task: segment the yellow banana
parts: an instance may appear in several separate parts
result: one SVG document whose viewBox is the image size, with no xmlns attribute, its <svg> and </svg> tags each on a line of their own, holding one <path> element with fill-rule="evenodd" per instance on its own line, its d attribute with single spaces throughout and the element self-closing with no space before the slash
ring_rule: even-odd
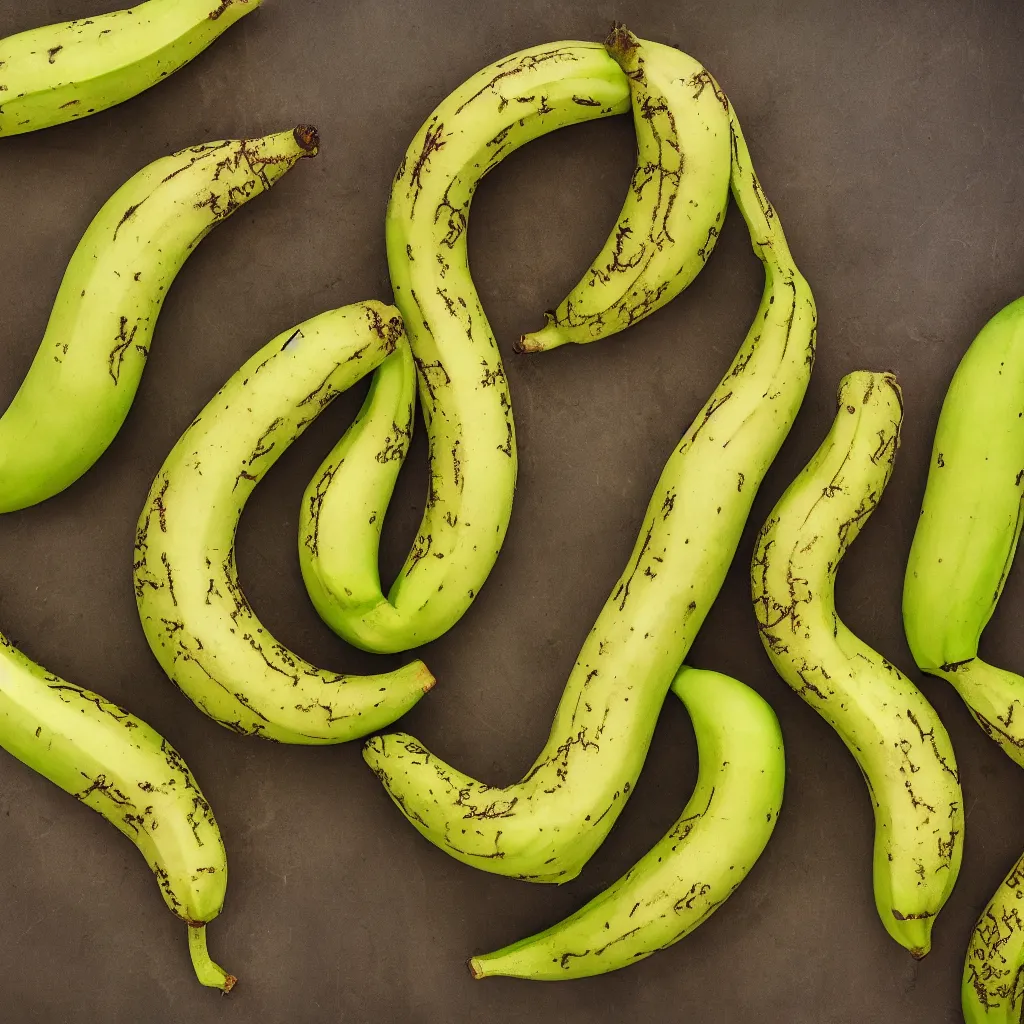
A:
<svg viewBox="0 0 1024 1024">
<path fill-rule="evenodd" d="M 367 301 L 324 313 L 278 336 L 253 355 L 218 392 L 180 438 L 158 473 L 139 521 L 135 549 L 135 585 L 140 617 L 151 648 L 167 674 L 203 712 L 230 729 L 288 743 L 323 744 L 347 741 L 383 727 L 412 707 L 433 684 L 433 678 L 420 661 L 381 675 L 358 677 L 320 670 L 281 645 L 261 623 L 247 601 L 238 580 L 234 555 L 234 534 L 248 495 L 277 459 L 335 397 L 371 371 L 405 339 L 397 309 Z"/>
<path fill-rule="evenodd" d="M 404 441 L 393 437 L 386 457 L 398 460 L 377 482 L 368 482 L 363 464 L 344 455 L 354 439 L 346 436 L 322 465 L 305 496 L 299 539 L 304 574 L 320 613 L 334 630 L 355 646 L 378 652 L 402 651 L 438 637 L 462 617 L 485 582 L 501 547 L 510 518 L 517 463 L 511 401 L 499 351 L 470 275 L 466 239 L 470 203 L 479 180 L 511 152 L 540 135 L 563 126 L 627 111 L 630 96 L 624 73 L 599 44 L 567 41 L 529 48 L 495 63 L 470 78 L 436 108 L 413 140 L 395 178 L 387 214 L 387 250 L 395 301 L 404 319 L 418 373 L 420 396 L 429 439 L 430 482 L 423 519 L 409 557 L 386 598 L 382 592 L 376 560 L 377 537 Z M 408 363 L 402 357 L 381 371 L 393 383 L 374 390 L 376 405 L 363 409 L 370 420 L 404 428 L 406 399 L 392 410 L 391 395 L 404 392 Z M 372 491 L 378 518 L 361 526 L 362 504 L 347 505 L 350 493 Z M 371 448 L 379 432 L 360 423 L 354 427 Z M 364 543 L 350 541 L 348 531 L 355 522 Z"/>
<path fill-rule="evenodd" d="M 198 979 L 204 985 L 230 990 L 236 981 L 213 962 L 208 955 L 205 925 L 218 915 L 223 906 L 227 879 L 226 854 L 213 813 L 182 757 L 147 724 L 101 696 L 51 674 L 16 649 L 6 638 L 0 635 L 0 747 L 102 815 L 137 846 L 156 876 L 161 895 L 169 909 L 188 924 L 189 947 Z"/>
<path fill-rule="evenodd" d="M 962 1008 L 966 1024 L 1019 1024 L 1024 1016 L 1024 856 L 1013 867 L 983 911 L 972 934 L 965 962 L 962 989 Z"/>
<path fill-rule="evenodd" d="M 261 0 L 149 0 L 129 9 L 37 28 L 0 39 L 0 137 L 42 129 L 96 113 L 123 102 L 163 80 L 199 54 L 236 21 L 259 6 Z"/>
<path fill-rule="evenodd" d="M 672 47 L 638 38 L 624 26 L 616 25 L 605 45 L 629 79 L 638 150 L 636 168 L 614 230 L 582 280 L 554 311 L 548 312 L 546 328 L 520 338 L 517 350 L 527 352 L 545 351 L 569 342 L 584 343 L 604 338 L 626 328 L 668 303 L 694 280 L 715 247 L 728 202 L 730 165 L 729 102 L 709 72 L 697 60 Z"/>
<path fill-rule="evenodd" d="M 816 320 L 813 294 L 792 260 L 778 218 L 758 183 L 738 122 L 733 118 L 732 189 L 765 272 L 765 286 L 756 318 L 729 370 L 668 460 L 649 505 L 632 556 L 583 647 L 569 679 L 543 751 L 520 783 L 502 788 L 487 786 L 444 763 L 409 734 L 376 736 L 364 746 L 364 757 L 401 811 L 418 831 L 451 856 L 484 870 L 540 882 L 565 882 L 576 876 L 613 826 L 641 769 L 665 695 L 726 575 L 759 484 L 788 432 L 805 393 L 813 360 Z"/>
<path fill-rule="evenodd" d="M 41 345 L 23 382 L 0 422 L 0 513 L 24 508 L 50 497 L 71 485 L 98 460 L 120 429 L 130 409 L 145 366 L 156 322 L 168 289 L 188 256 L 207 233 L 247 202 L 267 190 L 302 157 L 315 155 L 319 141 L 315 129 L 304 126 L 256 139 L 218 141 L 195 146 L 149 164 L 125 183 L 102 207 L 79 242 L 63 278 Z"/>
<path fill-rule="evenodd" d="M 986 663 L 978 655 L 980 638 L 998 602 L 1014 556 L 1021 529 L 1024 494 L 1024 299 L 1015 300 L 989 320 L 966 352 L 950 384 L 937 425 L 923 505 L 909 557 L 903 591 L 903 619 L 908 642 L 918 667 L 953 684 L 982 728 L 1014 760 L 1024 767 L 1024 679 L 1015 673 Z"/>
<path fill-rule="evenodd" d="M 762 853 L 774 829 L 782 803 L 785 769 L 782 735 L 774 711 L 756 692 L 728 676 L 683 666 L 671 685 L 691 716 L 697 740 L 699 773 L 694 793 L 670 831 L 619 880 L 565 920 L 540 933 L 470 961 L 470 970 L 477 979 L 500 975 L 547 981 L 586 977 L 626 967 L 684 938 L 717 910 L 740 885 Z"/>
<path fill-rule="evenodd" d="M 776 505 L 760 533 L 752 565 L 752 592 L 762 643 L 781 677 L 836 730 L 859 764 L 871 796 L 875 816 L 874 891 L 877 911 L 889 935 L 919 959 L 929 952 L 933 921 L 952 891 L 960 867 L 964 833 L 963 801 L 955 757 L 947 732 L 923 694 L 895 666 L 850 632 L 835 611 L 834 584 L 838 564 L 878 503 L 893 469 L 903 412 L 900 389 L 892 374 L 860 372 L 844 376 L 838 391 L 838 414 L 825 441 Z"/>
</svg>

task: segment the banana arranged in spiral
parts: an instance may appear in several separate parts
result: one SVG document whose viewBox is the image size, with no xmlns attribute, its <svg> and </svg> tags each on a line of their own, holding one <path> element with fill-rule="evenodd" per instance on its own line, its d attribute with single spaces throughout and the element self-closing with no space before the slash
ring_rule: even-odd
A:
<svg viewBox="0 0 1024 1024">
<path fill-rule="evenodd" d="M 844 376 L 838 391 L 838 412 L 830 432 L 809 463 L 780 499 L 760 532 L 752 566 L 752 592 L 762 643 L 781 677 L 836 730 L 859 764 L 871 796 L 875 818 L 874 891 L 877 912 L 888 933 L 917 959 L 929 953 L 933 921 L 952 891 L 960 868 L 964 835 L 964 808 L 955 756 L 946 729 L 919 689 L 892 664 L 853 634 L 835 613 L 834 582 L 840 561 L 875 508 L 892 472 L 904 410 L 899 386 L 891 374 L 860 371 Z"/>
<path fill-rule="evenodd" d="M 167 674 L 202 711 L 229 729 L 283 742 L 305 744 L 342 743 L 386 726 L 418 702 L 435 680 L 420 661 L 385 674 L 359 677 L 321 670 L 280 644 L 261 623 L 245 597 L 236 572 L 234 537 L 247 497 L 276 460 L 335 397 L 370 372 L 405 339 L 396 309 L 371 300 L 323 313 L 278 336 L 253 355 L 217 393 L 180 438 L 157 475 L 139 521 L 135 549 L 135 587 L 140 617 L 151 648 Z"/>
<path fill-rule="evenodd" d="M 631 558 L 584 644 L 557 709 L 548 740 L 531 769 L 518 784 L 498 788 L 473 779 L 438 758 L 411 735 L 400 733 L 374 737 L 364 746 L 364 757 L 402 813 L 421 834 L 454 858 L 487 871 L 539 882 L 564 882 L 576 876 L 612 828 L 639 774 L 668 688 L 719 591 L 738 544 L 756 491 L 788 432 L 803 399 L 810 375 L 816 334 L 815 304 L 809 287 L 794 264 L 776 214 L 758 183 L 738 122 L 733 118 L 732 189 L 765 270 L 765 287 L 756 317 L 730 368 L 668 460 L 650 502 Z"/>
</svg>

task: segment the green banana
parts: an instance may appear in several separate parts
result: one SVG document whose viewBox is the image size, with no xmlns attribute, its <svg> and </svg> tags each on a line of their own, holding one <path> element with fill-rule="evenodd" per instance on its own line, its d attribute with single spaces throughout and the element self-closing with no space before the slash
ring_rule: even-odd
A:
<svg viewBox="0 0 1024 1024">
<path fill-rule="evenodd" d="M 65 681 L 33 662 L 0 635 L 0 747 L 104 817 L 137 846 L 156 876 L 162 897 L 170 910 L 187 923 L 190 951 L 198 979 L 204 985 L 230 990 L 236 980 L 213 962 L 208 955 L 205 925 L 216 917 L 223 907 L 227 878 L 226 854 L 214 815 L 182 757 L 147 724 L 97 694 Z"/>
<path fill-rule="evenodd" d="M 730 163 L 729 103 L 710 73 L 695 59 L 672 47 L 635 37 L 625 26 L 616 25 L 605 45 L 629 79 L 638 150 L 636 169 L 614 230 L 585 276 L 556 309 L 547 314 L 547 327 L 519 339 L 517 351 L 532 352 L 548 350 L 569 342 L 586 343 L 620 332 L 670 301 L 694 280 L 715 247 L 728 202 Z"/>
<path fill-rule="evenodd" d="M 781 677 L 835 729 L 856 759 L 870 791 L 875 818 L 874 892 L 877 911 L 888 933 L 918 959 L 929 952 L 933 921 L 953 889 L 960 866 L 964 831 L 963 801 L 953 749 L 944 726 L 921 692 L 892 664 L 851 633 L 835 613 L 834 582 L 839 562 L 876 506 L 892 472 L 903 414 L 901 393 L 894 375 L 860 371 L 844 376 L 838 391 L 838 412 L 830 432 L 804 470 L 783 494 L 760 532 L 752 564 L 752 595 L 763 646 Z"/>
<path fill-rule="evenodd" d="M 468 966 L 476 979 L 500 975 L 547 981 L 587 977 L 626 967 L 684 938 L 715 912 L 735 891 L 761 855 L 775 827 L 782 802 L 785 772 L 782 733 L 773 710 L 756 692 L 729 676 L 682 666 L 671 687 L 691 716 L 697 740 L 699 772 L 694 792 L 672 829 L 625 875 L 567 919 L 539 933 L 489 954 L 473 957 Z"/>
<path fill-rule="evenodd" d="M 301 158 L 317 153 L 318 139 L 315 129 L 304 126 L 256 139 L 210 142 L 155 161 L 130 178 L 102 207 L 77 246 L 62 281 L 43 339 L 24 381 L 0 421 L 0 512 L 22 509 L 57 494 L 83 475 L 100 457 L 117 434 L 130 409 L 144 369 L 156 323 L 166 292 L 186 259 L 206 234 L 248 201 L 268 189 Z"/>
<path fill-rule="evenodd" d="M 386 598 L 381 589 L 376 553 L 383 511 L 403 455 L 388 449 L 397 462 L 378 479 L 368 480 L 363 464 L 343 455 L 355 439 L 346 436 L 322 465 L 305 496 L 300 533 L 303 570 L 320 613 L 334 630 L 355 646 L 375 652 L 399 652 L 439 637 L 465 614 L 494 565 L 510 519 L 517 463 L 511 401 L 499 351 L 470 275 L 466 240 L 470 202 L 480 179 L 510 153 L 531 140 L 556 128 L 628 111 L 629 91 L 624 73 L 599 44 L 567 41 L 528 48 L 483 69 L 458 88 L 435 109 L 413 140 L 394 180 L 386 221 L 388 258 L 396 305 L 402 314 L 415 360 L 429 441 L 430 481 L 423 519 L 410 554 Z M 369 420 L 404 424 L 406 403 L 391 412 L 391 394 L 403 391 L 408 363 L 395 358 L 384 372 L 394 385 L 374 389 L 378 406 L 363 408 Z M 360 525 L 365 544 L 351 543 L 345 531 L 362 516 L 362 498 L 345 508 L 353 492 L 383 501 L 370 532 Z M 371 449 L 378 434 L 361 420 L 353 428 Z M 328 491 L 345 496 L 335 502 Z"/>
<path fill-rule="evenodd" d="M 1024 766 L 1024 678 L 978 658 L 980 637 L 994 611 L 1013 560 L 1024 516 L 1024 297 L 1006 306 L 984 326 L 959 363 L 945 398 L 936 431 L 921 515 L 914 535 L 904 583 L 903 602 L 904 627 L 914 659 L 922 671 L 944 678 L 954 686 L 982 728 L 1019 764 Z"/>
<path fill-rule="evenodd" d="M 435 682 L 421 661 L 382 675 L 356 677 L 321 670 L 283 647 L 258 620 L 238 583 L 233 540 L 245 502 L 254 487 L 287 448 L 335 397 L 374 369 L 404 338 L 398 310 L 371 300 L 323 313 L 276 337 L 256 353 L 223 386 L 177 442 L 156 477 L 138 524 L 134 576 L 139 613 L 150 647 L 167 674 L 202 711 L 228 728 L 282 742 L 312 744 L 341 743 L 385 726 L 412 707 Z"/>
<path fill-rule="evenodd" d="M 668 688 L 721 586 L 737 546 L 756 491 L 796 417 L 809 380 L 817 334 L 813 294 L 792 260 L 779 220 L 758 183 L 738 122 L 733 118 L 732 189 L 765 270 L 765 286 L 757 315 L 732 365 L 667 462 L 650 503 L 632 557 L 583 646 L 559 704 L 547 743 L 522 782 L 503 788 L 487 786 L 448 766 L 406 733 L 369 739 L 363 756 L 414 828 L 450 855 L 480 869 L 539 882 L 565 882 L 576 876 L 613 826 L 639 774 Z"/>
<path fill-rule="evenodd" d="M 1019 1024 L 1024 1017 L 1024 920 L 1021 909 L 1024 898 L 1024 857 L 1020 858 L 1004 880 L 982 913 L 972 934 L 965 961 L 962 989 L 962 1008 L 966 1024 Z"/>
<path fill-rule="evenodd" d="M 0 138 L 65 123 L 120 104 L 156 84 L 194 58 L 235 22 L 259 6 L 261 0 L 148 0 L 131 9 L 32 29 L 0 40 Z"/>
</svg>

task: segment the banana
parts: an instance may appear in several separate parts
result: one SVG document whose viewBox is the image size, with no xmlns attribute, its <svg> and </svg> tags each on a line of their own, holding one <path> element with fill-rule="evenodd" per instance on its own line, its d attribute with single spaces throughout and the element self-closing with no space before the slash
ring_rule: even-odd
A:
<svg viewBox="0 0 1024 1024">
<path fill-rule="evenodd" d="M 148 0 L 131 9 L 28 30 L 0 40 L 0 138 L 69 122 L 120 104 L 163 80 L 194 58 L 235 22 L 258 7 L 262 0 Z"/>
<path fill-rule="evenodd" d="M 629 78 L 638 152 L 636 167 L 616 226 L 585 276 L 555 310 L 547 313 L 547 327 L 521 338 L 515 348 L 522 352 L 545 351 L 569 342 L 585 344 L 625 329 L 669 302 L 693 281 L 715 248 L 729 198 L 730 151 L 729 102 L 711 75 L 697 60 L 672 47 L 639 38 L 618 23 L 604 44 Z"/>
<path fill-rule="evenodd" d="M 385 726 L 412 707 L 435 682 L 421 661 L 382 675 L 356 677 L 321 670 L 285 648 L 261 624 L 244 596 L 235 570 L 234 535 L 247 497 L 276 460 L 335 397 L 375 368 L 404 338 L 397 309 L 370 301 L 323 313 L 276 337 L 256 353 L 224 385 L 177 442 L 154 481 L 137 529 L 134 579 L 139 612 L 150 647 L 167 674 L 204 713 L 232 730 L 290 743 L 320 744 L 344 742 Z"/>
<path fill-rule="evenodd" d="M 715 912 L 735 891 L 761 855 L 775 827 L 782 802 L 785 772 L 782 733 L 773 710 L 756 692 L 729 676 L 682 666 L 671 687 L 691 716 L 697 740 L 699 772 L 694 792 L 672 829 L 626 874 L 568 918 L 542 932 L 489 954 L 473 957 L 468 964 L 475 979 L 500 975 L 547 981 L 587 977 L 623 968 L 681 940 Z"/>
<path fill-rule="evenodd" d="M 17 650 L 6 637 L 0 636 L 0 747 L 104 817 L 136 845 L 155 874 L 162 897 L 170 910 L 187 923 L 190 951 L 198 979 L 204 985 L 230 990 L 236 981 L 209 958 L 205 926 L 218 915 L 223 906 L 227 879 L 226 854 L 214 815 L 182 757 L 147 724 L 100 696 L 50 673 Z"/>
<path fill-rule="evenodd" d="M 1024 901 L 1024 856 L 1014 866 L 983 911 L 972 934 L 965 962 L 962 989 L 962 1008 L 966 1024 L 1018 1024 L 1024 1016 L 1024 919 L 1021 908 Z"/>
<path fill-rule="evenodd" d="M 293 130 L 250 140 L 217 141 L 193 147 L 151 163 L 126 182 L 102 207 L 78 244 L 61 283 L 41 345 L 20 388 L 0 420 L 0 512 L 18 510 L 45 500 L 71 485 L 99 459 L 123 425 L 138 387 L 164 297 L 185 260 L 207 233 L 251 199 L 268 189 L 301 158 L 316 154 L 319 140 L 314 129 L 302 125 Z"/>
<path fill-rule="evenodd" d="M 502 788 L 488 786 L 447 765 L 406 733 L 374 737 L 364 746 L 364 757 L 410 824 L 446 853 L 479 869 L 539 882 L 565 882 L 576 876 L 613 826 L 639 774 L 668 688 L 721 586 L 740 539 L 754 496 L 796 416 L 809 381 L 816 337 L 816 307 L 810 289 L 793 262 L 777 216 L 758 183 L 738 122 L 733 118 L 732 189 L 765 270 L 765 287 L 756 317 L 731 366 L 667 462 L 650 502 L 631 558 L 583 646 L 560 701 L 548 739 L 533 767 L 519 783 Z"/>
<path fill-rule="evenodd" d="M 391 492 L 387 474 L 376 484 L 367 483 L 362 466 L 342 457 L 352 438 L 344 438 L 321 468 L 307 492 L 299 543 L 317 533 L 321 555 L 311 550 L 314 601 L 330 626 L 352 645 L 375 652 L 399 652 L 435 639 L 458 621 L 478 594 L 497 558 L 510 519 L 517 464 L 511 401 L 499 351 L 470 275 L 466 241 L 470 204 L 479 180 L 510 153 L 536 137 L 560 127 L 628 111 L 629 91 L 624 73 L 599 44 L 567 41 L 528 48 L 485 68 L 459 87 L 435 109 L 413 140 L 395 177 L 386 218 L 387 251 L 396 304 L 403 316 L 418 373 L 420 395 L 429 440 L 430 482 L 423 519 L 409 556 L 386 598 L 381 590 L 374 537 L 367 537 L 368 548 L 349 542 L 343 531 L 356 516 L 326 496 L 330 490 L 346 496 L 365 487 L 385 497 Z M 376 390 L 384 421 L 400 423 L 389 410 L 391 387 Z M 315 523 L 309 513 L 309 495 L 326 495 Z M 403 364 L 397 360 L 386 373 L 393 381 L 404 375 Z M 379 410 L 363 410 L 375 422 Z"/>
<path fill-rule="evenodd" d="M 953 749 L 944 726 L 921 692 L 896 667 L 850 632 L 835 611 L 834 584 L 838 564 L 877 504 L 893 470 L 903 412 L 900 389 L 892 374 L 860 371 L 844 376 L 838 391 L 838 413 L 829 434 L 803 471 L 784 493 L 761 530 L 752 564 L 752 594 L 762 642 L 780 676 L 835 729 L 856 759 L 868 786 L 875 814 L 874 892 L 877 911 L 889 935 L 919 959 L 929 952 L 933 921 L 953 889 L 961 862 L 964 828 L 963 801 Z"/>
<path fill-rule="evenodd" d="M 1024 298 L 1014 301 L 989 320 L 963 356 L 947 392 L 937 426 L 921 515 L 914 535 L 902 593 L 904 627 L 914 659 L 922 670 L 945 679 L 954 686 L 982 728 L 1019 764 L 1024 766 L 1024 678 L 978 658 L 980 637 L 996 607 L 1013 560 L 1024 515 Z"/>
<path fill-rule="evenodd" d="M 375 370 L 366 399 L 355 420 L 318 469 L 302 499 L 299 527 L 299 562 L 307 592 L 323 620 L 341 633 L 345 619 L 345 607 L 372 604 L 381 592 L 379 572 L 379 546 L 384 517 L 412 438 L 416 393 L 416 372 L 411 349 L 404 343 Z"/>
</svg>

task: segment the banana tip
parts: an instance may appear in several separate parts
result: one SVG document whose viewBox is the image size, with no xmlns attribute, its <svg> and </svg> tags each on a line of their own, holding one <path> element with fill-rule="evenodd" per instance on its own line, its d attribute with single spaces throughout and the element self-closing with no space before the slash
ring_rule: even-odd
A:
<svg viewBox="0 0 1024 1024">
<path fill-rule="evenodd" d="M 230 993 L 237 984 L 238 980 L 236 976 L 227 973 L 223 985 L 223 991 L 226 993 Z"/>
<path fill-rule="evenodd" d="M 629 59 L 640 46 L 640 40 L 621 22 L 613 22 L 612 28 L 604 44 L 610 55 L 620 63 Z"/>
<path fill-rule="evenodd" d="M 909 951 L 912 957 L 917 961 L 924 959 L 930 951 L 930 947 L 920 947 L 916 948 L 911 948 Z"/>
<path fill-rule="evenodd" d="M 422 667 L 423 679 L 422 688 L 424 693 L 427 693 L 434 688 L 437 682 L 436 678 L 428 668 L 424 664 Z"/>
<path fill-rule="evenodd" d="M 474 980 L 481 980 L 486 977 L 485 971 L 476 957 L 467 960 L 467 966 Z"/>
<path fill-rule="evenodd" d="M 319 149 L 320 143 L 320 139 L 318 131 L 314 126 L 304 124 L 297 126 L 294 130 L 294 136 L 299 146 L 309 156 L 315 156 Z"/>
</svg>

